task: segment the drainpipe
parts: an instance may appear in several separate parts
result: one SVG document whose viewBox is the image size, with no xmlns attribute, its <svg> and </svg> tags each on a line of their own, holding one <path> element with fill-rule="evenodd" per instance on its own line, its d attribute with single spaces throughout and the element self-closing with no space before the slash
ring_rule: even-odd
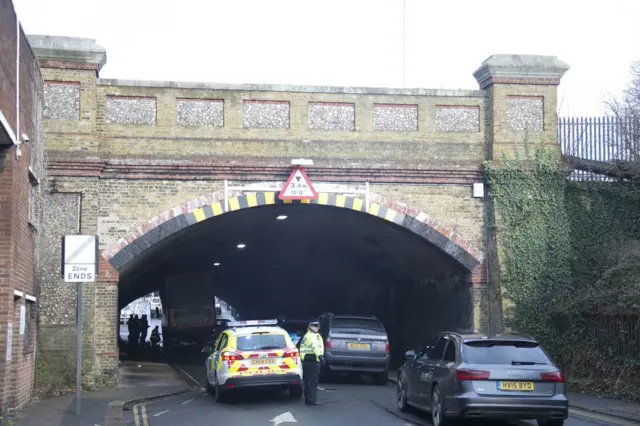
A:
<svg viewBox="0 0 640 426">
<path fill-rule="evenodd" d="M 493 212 L 491 208 L 491 192 L 490 187 L 485 176 L 484 184 L 485 188 L 483 203 L 484 201 L 485 218 L 484 222 L 485 234 L 485 274 L 487 293 L 487 306 L 488 334 L 490 335 L 496 331 L 493 318 L 493 312 L 494 304 L 492 300 L 494 288 L 491 282 L 490 271 L 492 243 L 491 234 L 491 222 L 493 218 Z"/>
</svg>

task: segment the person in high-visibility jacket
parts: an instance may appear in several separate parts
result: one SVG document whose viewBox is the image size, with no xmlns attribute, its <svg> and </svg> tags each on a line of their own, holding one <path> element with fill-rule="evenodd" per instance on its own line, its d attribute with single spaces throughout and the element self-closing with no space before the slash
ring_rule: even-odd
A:
<svg viewBox="0 0 640 426">
<path fill-rule="evenodd" d="M 305 404 L 310 405 L 321 405 L 317 400 L 317 396 L 321 366 L 325 364 L 324 355 L 324 343 L 322 337 L 319 333 L 320 325 L 318 321 L 311 321 L 308 326 L 308 330 L 300 342 L 300 357 L 302 361 Z"/>
</svg>

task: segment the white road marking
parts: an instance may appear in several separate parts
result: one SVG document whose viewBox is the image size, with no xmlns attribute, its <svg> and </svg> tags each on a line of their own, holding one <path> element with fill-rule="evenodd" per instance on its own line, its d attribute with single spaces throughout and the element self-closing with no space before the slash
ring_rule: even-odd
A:
<svg viewBox="0 0 640 426">
<path fill-rule="evenodd" d="M 192 398 L 190 399 L 185 401 L 180 404 L 184 405 L 194 400 L 194 398 Z"/>
<path fill-rule="evenodd" d="M 639 423 L 634 423 L 620 419 L 610 416 L 593 413 L 585 410 L 570 408 L 569 410 L 570 414 L 571 414 L 592 419 L 611 423 L 618 426 L 635 426 Z"/>
<path fill-rule="evenodd" d="M 297 421 L 290 412 L 286 412 L 277 416 L 270 421 L 274 423 L 274 425 L 272 426 L 277 426 L 283 423 L 297 423 Z"/>
<path fill-rule="evenodd" d="M 183 369 L 183 368 L 178 365 L 174 365 L 187 377 L 197 386 L 203 391 L 206 391 L 206 389 L 202 387 L 199 381 L 197 380 Z"/>
<path fill-rule="evenodd" d="M 164 411 L 154 414 L 154 417 L 156 417 L 166 413 L 170 411 L 168 410 L 164 410 Z"/>
</svg>

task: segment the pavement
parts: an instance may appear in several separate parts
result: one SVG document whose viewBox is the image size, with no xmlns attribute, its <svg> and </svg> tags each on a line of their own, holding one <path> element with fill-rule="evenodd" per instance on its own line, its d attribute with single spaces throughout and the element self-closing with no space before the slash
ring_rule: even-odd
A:
<svg viewBox="0 0 640 426">
<path fill-rule="evenodd" d="M 586 395 L 575 393 L 569 393 L 569 398 L 571 406 L 577 409 L 604 415 L 611 416 L 631 421 L 640 422 L 640 404 L 631 402 L 621 401 L 609 398 L 596 396 Z"/>
<path fill-rule="evenodd" d="M 119 382 L 116 387 L 93 392 L 83 392 L 81 399 L 81 411 L 78 417 L 75 413 L 75 394 L 56 397 L 35 401 L 16 414 L 12 420 L 16 426 L 121 426 L 124 406 L 135 401 L 148 400 L 155 398 L 183 393 L 191 389 L 169 365 L 160 363 L 132 362 L 122 362 L 120 366 Z"/>
</svg>

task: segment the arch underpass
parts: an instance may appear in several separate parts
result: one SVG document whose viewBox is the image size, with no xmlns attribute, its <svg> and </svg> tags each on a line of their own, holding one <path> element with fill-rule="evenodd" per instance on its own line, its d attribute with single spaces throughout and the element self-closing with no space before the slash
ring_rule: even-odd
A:
<svg viewBox="0 0 640 426">
<path fill-rule="evenodd" d="M 106 249 L 104 255 L 119 272 L 119 308 L 136 298 L 153 291 L 161 290 L 168 276 L 182 276 L 187 280 L 195 274 L 206 277 L 199 282 L 203 297 L 212 293 L 234 306 L 244 319 L 287 317 L 311 317 L 323 312 L 373 314 L 382 320 L 389 332 L 393 354 L 397 357 L 438 330 L 472 327 L 473 311 L 470 273 L 481 261 L 477 253 L 458 236 L 424 214 L 394 205 L 391 201 L 376 196 L 367 211 L 365 200 L 348 196 L 322 193 L 312 202 L 283 202 L 277 199 L 277 192 L 239 194 L 229 200 L 229 213 L 222 201 L 198 201 L 172 211 L 173 217 L 153 220 L 119 243 L 119 247 Z"/>
</svg>

